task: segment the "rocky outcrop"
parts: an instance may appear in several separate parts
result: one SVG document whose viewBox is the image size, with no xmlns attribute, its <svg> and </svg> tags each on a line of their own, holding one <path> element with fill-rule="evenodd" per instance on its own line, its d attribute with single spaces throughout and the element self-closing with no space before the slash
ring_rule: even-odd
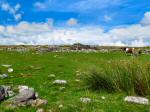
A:
<svg viewBox="0 0 150 112">
<path fill-rule="evenodd" d="M 49 102 L 46 100 L 38 98 L 38 94 L 34 91 L 34 88 L 30 88 L 27 86 L 18 86 L 18 94 L 16 94 L 12 91 L 10 86 L 0 86 L 0 101 L 4 100 L 6 101 L 3 102 L 5 103 L 7 108 L 15 108 L 19 106 L 26 106 L 39 107 L 43 105 L 45 105 Z M 7 100 L 4 99 L 7 98 L 9 99 Z"/>
</svg>

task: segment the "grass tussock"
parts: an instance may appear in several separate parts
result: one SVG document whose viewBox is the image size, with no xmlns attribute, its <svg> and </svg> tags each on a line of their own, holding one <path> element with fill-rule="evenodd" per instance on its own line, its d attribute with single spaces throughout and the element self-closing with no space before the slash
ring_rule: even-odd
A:
<svg viewBox="0 0 150 112">
<path fill-rule="evenodd" d="M 112 62 L 108 64 L 104 67 L 103 68 L 93 67 L 88 70 L 85 74 L 83 78 L 87 88 L 89 88 L 95 90 L 104 90 L 110 92 L 121 91 L 125 92 L 129 95 L 133 95 L 134 94 L 142 96 L 145 96 L 149 94 L 150 92 L 150 64 L 144 64 L 144 65 L 137 62 L 123 62 L 119 61 L 121 62 Z"/>
</svg>

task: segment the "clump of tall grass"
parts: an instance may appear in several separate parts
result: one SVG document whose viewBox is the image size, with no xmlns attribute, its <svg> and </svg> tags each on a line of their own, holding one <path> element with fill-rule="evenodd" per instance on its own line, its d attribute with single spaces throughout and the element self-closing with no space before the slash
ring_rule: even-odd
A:
<svg viewBox="0 0 150 112">
<path fill-rule="evenodd" d="M 109 92 L 122 91 L 126 92 L 128 95 L 132 95 L 134 94 L 142 96 L 148 95 L 150 92 L 150 64 L 143 64 L 136 62 L 123 62 L 119 61 L 121 62 L 112 62 L 108 64 L 104 67 L 100 68 L 96 67 L 92 67 L 94 68 L 88 70 L 84 76 L 84 81 L 86 85 L 87 88 L 90 88 L 94 90 L 104 90 Z"/>
</svg>

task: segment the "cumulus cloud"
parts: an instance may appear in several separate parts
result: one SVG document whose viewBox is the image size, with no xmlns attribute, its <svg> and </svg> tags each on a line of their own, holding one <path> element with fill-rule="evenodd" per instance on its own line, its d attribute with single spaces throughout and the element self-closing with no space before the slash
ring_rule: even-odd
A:
<svg viewBox="0 0 150 112">
<path fill-rule="evenodd" d="M 145 46 L 146 42 L 143 41 L 143 39 L 138 39 L 140 40 L 136 40 L 132 41 L 131 46 L 135 46 L 140 47 L 141 46 Z"/>
<path fill-rule="evenodd" d="M 67 22 L 67 25 L 72 26 L 74 26 L 78 24 L 78 20 L 74 18 L 70 18 Z"/>
<path fill-rule="evenodd" d="M 106 31 L 99 26 L 88 26 L 68 27 L 54 27 L 53 24 L 53 19 L 48 18 L 46 23 L 31 23 L 24 21 L 21 22 L 16 25 L 2 26 L 0 26 L 0 44 L 35 44 L 58 44 L 56 45 L 63 44 L 72 44 L 78 42 L 85 44 L 98 45 L 120 46 L 149 46 L 150 44 L 150 35 L 149 28 L 150 30 L 150 25 L 144 25 L 141 23 L 133 25 L 127 26 L 117 27 L 110 30 L 106 32 Z M 144 17 L 142 20 L 144 20 L 145 16 Z"/>
<path fill-rule="evenodd" d="M 0 3 L 0 8 L 4 11 L 8 12 L 9 14 L 13 15 L 14 19 L 17 21 L 21 20 L 22 16 L 22 14 L 18 12 L 20 10 L 21 6 L 19 3 L 14 6 L 10 6 L 9 3 L 3 2 L 5 3 Z"/>
<path fill-rule="evenodd" d="M 142 25 L 150 25 L 150 12 L 146 12 L 144 15 L 144 17 L 141 22 Z"/>
<path fill-rule="evenodd" d="M 13 26 L 6 26 L 5 28 L 5 32 L 9 34 L 13 34 L 11 33 L 18 34 L 16 33 L 21 34 L 26 33 L 27 35 L 30 34 L 34 34 L 39 33 L 46 32 L 50 30 L 49 24 L 47 23 L 29 23 L 25 21 L 23 21 L 18 24 L 19 25 Z"/>
<path fill-rule="evenodd" d="M 4 32 L 5 27 L 0 25 L 0 32 Z"/>
</svg>

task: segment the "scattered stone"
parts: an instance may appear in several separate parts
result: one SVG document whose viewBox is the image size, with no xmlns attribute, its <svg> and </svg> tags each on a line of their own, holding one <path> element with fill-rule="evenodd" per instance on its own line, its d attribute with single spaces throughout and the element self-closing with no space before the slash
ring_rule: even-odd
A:
<svg viewBox="0 0 150 112">
<path fill-rule="evenodd" d="M 6 64 L 0 66 L 6 67 L 8 67 L 6 68 L 13 66 L 11 65 L 6 65 L 8 64 L 4 65 Z"/>
<path fill-rule="evenodd" d="M 76 73 L 80 73 L 81 72 L 77 70 Z"/>
<path fill-rule="evenodd" d="M 55 84 L 67 84 L 67 81 L 65 80 L 56 80 L 52 83 Z"/>
<path fill-rule="evenodd" d="M 44 112 L 44 109 L 40 108 L 39 109 L 38 108 L 36 112 Z"/>
<path fill-rule="evenodd" d="M 35 70 L 39 70 L 43 68 L 44 67 L 30 65 L 29 68 Z"/>
<path fill-rule="evenodd" d="M 56 58 L 60 55 L 54 55 L 54 58 Z"/>
<path fill-rule="evenodd" d="M 128 96 L 126 97 L 125 97 L 124 101 L 132 103 L 141 104 L 145 105 L 149 105 L 149 100 L 143 97 L 138 97 L 132 96 Z"/>
<path fill-rule="evenodd" d="M 7 104 L 6 107 L 8 109 L 13 109 L 17 108 L 17 106 L 13 104 Z"/>
<path fill-rule="evenodd" d="M 55 78 L 56 77 L 55 74 L 51 74 L 47 76 L 50 78 Z"/>
<path fill-rule="evenodd" d="M 13 72 L 13 68 L 8 68 L 8 73 L 12 73 Z"/>
<path fill-rule="evenodd" d="M 50 109 L 48 110 L 46 111 L 48 112 L 54 112 Z"/>
<path fill-rule="evenodd" d="M 66 87 L 60 87 L 59 89 L 60 91 L 64 91 Z"/>
<path fill-rule="evenodd" d="M 80 82 L 80 80 L 78 79 L 74 80 L 77 82 Z"/>
<path fill-rule="evenodd" d="M 57 107 L 62 108 L 63 108 L 63 105 L 61 104 Z"/>
<path fill-rule="evenodd" d="M 30 101 L 30 105 L 33 107 L 39 107 L 43 105 L 45 105 L 49 102 L 47 100 L 41 99 L 37 98 L 39 99 L 33 100 Z"/>
<path fill-rule="evenodd" d="M 20 76 L 24 78 L 29 77 L 33 76 L 31 74 L 27 74 L 21 73 Z"/>
<path fill-rule="evenodd" d="M 82 75 L 82 72 L 78 71 L 77 73 L 76 71 L 76 76 L 78 77 Z"/>
<path fill-rule="evenodd" d="M 107 98 L 104 96 L 102 96 L 101 99 L 105 100 Z"/>
<path fill-rule="evenodd" d="M 91 99 L 89 98 L 80 98 L 80 101 L 84 103 L 90 103 L 91 101 Z"/>
<path fill-rule="evenodd" d="M 5 88 L 1 86 L 0 87 L 0 101 L 4 100 L 5 98 Z"/>
<path fill-rule="evenodd" d="M 2 74 L 1 76 L 0 74 L 0 78 L 3 79 L 7 78 L 9 76 L 6 74 Z"/>
</svg>

